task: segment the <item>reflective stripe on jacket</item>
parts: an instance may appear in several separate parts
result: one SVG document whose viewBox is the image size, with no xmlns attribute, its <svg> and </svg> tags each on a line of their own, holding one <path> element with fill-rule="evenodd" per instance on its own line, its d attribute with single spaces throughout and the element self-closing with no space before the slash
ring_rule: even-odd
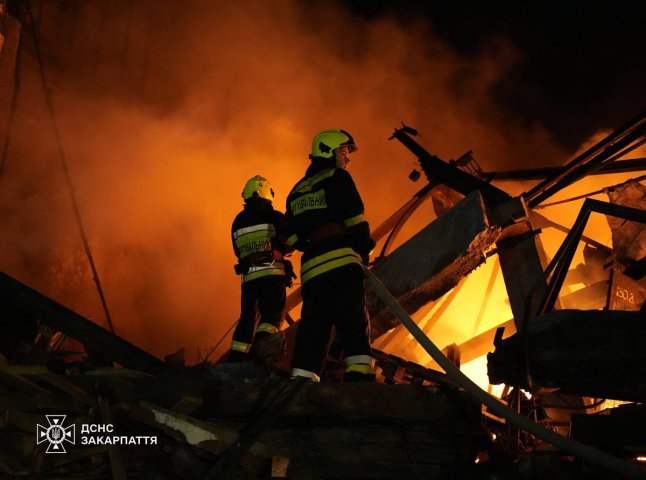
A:
<svg viewBox="0 0 646 480">
<path fill-rule="evenodd" d="M 302 263 L 301 270 L 301 279 L 303 284 L 313 277 L 342 266 L 354 263 L 361 265 L 361 258 L 352 248 L 335 249 L 314 257 Z"/>
<path fill-rule="evenodd" d="M 316 161 L 308 169 L 305 177 L 296 184 L 287 198 L 286 214 L 289 234 L 287 243 L 304 252 L 301 261 L 301 281 L 303 285 L 313 278 L 331 270 L 352 264 L 362 265 L 362 256 L 367 256 L 370 248 L 369 227 L 363 216 L 364 212 L 363 203 L 350 174 L 346 170 L 334 167 L 331 162 L 323 163 Z"/>
<path fill-rule="evenodd" d="M 242 283 L 270 275 L 285 275 L 285 268 L 282 262 L 275 259 L 275 252 L 283 250 L 285 227 L 285 216 L 272 208 L 271 203 L 264 201 L 253 201 L 245 204 L 243 211 L 237 215 L 232 225 L 231 234 L 234 251 L 240 262 L 248 265 L 248 270 L 242 274 Z"/>
</svg>

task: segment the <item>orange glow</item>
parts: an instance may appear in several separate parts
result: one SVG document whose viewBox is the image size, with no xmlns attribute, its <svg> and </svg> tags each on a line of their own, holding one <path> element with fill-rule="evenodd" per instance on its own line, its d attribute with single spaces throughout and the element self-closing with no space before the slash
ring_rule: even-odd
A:
<svg viewBox="0 0 646 480">
<path fill-rule="evenodd" d="M 423 308 L 412 317 L 438 347 L 442 348 L 452 343 L 460 344 L 475 336 L 512 318 L 502 274 L 493 267 L 498 260 L 493 256 L 482 266 L 470 274 L 453 290 L 437 301 Z M 417 362 L 429 368 L 439 368 L 403 327 L 399 327 L 398 331 L 375 341 L 375 347 L 385 351 Z M 623 182 L 638 176 L 638 172 L 588 177 L 565 189 L 549 202 L 580 195 Z M 461 370 L 482 388 L 499 397 L 502 392 L 503 385 L 489 386 L 486 371 L 486 356 L 482 356 L 461 365 Z M 542 215 L 568 228 L 572 226 L 584 200 L 573 202 L 538 210 Z M 611 235 L 607 220 L 603 215 L 593 214 L 588 221 L 584 234 L 611 248 Z M 546 227 L 540 237 L 549 261 L 565 238 L 565 233 Z M 514 183 L 504 182 L 500 187 L 516 195 L 530 188 L 528 183 Z M 597 133 L 581 147 L 581 151 L 588 148 L 609 132 Z M 583 261 L 583 244 L 581 242 L 572 263 L 572 268 Z M 495 278 L 491 295 L 486 300 L 484 294 L 493 274 Z M 567 294 L 584 285 L 563 286 L 562 294 Z M 646 156 L 646 148 L 642 148 L 631 153 L 632 157 Z M 608 202 L 607 196 L 602 194 L 593 197 Z M 515 332 L 511 331 L 504 336 Z"/>
<path fill-rule="evenodd" d="M 490 94 L 520 57 L 513 47 L 499 37 L 475 56 L 463 58 L 435 37 L 422 37 L 430 28 L 421 22 L 404 26 L 388 19 L 361 20 L 339 15 L 334 5 L 318 4 L 315 12 L 296 1 L 168 2 L 112 2 L 110 12 L 102 12 L 98 2 L 80 2 L 74 19 L 56 7 L 56 2 L 44 2 L 41 35 L 58 121 L 80 208 L 117 334 L 160 357 L 185 346 L 190 361 L 198 349 L 213 346 L 239 316 L 239 279 L 233 272 L 234 257 L 230 243 L 230 224 L 243 203 L 240 194 L 245 181 L 256 173 L 268 177 L 276 192 L 275 205 L 282 210 L 288 191 L 305 172 L 312 135 L 326 127 L 350 130 L 358 144 L 350 169 L 366 205 L 366 217 L 375 227 L 422 187 L 406 180 L 415 158 L 401 145 L 387 139 L 401 119 L 422 131 L 421 143 L 431 152 L 448 160 L 472 149 L 485 171 L 558 163 L 565 155 L 540 124 L 529 125 L 501 111 Z M 6 169 L 0 190 L 0 269 L 100 324 L 104 322 L 62 176 L 53 131 L 33 58 L 26 57 Z M 415 315 L 439 345 L 463 341 L 511 317 L 500 273 L 481 317 L 479 291 L 489 279 L 495 260 L 491 259 L 465 280 L 462 299 L 454 301 L 431 328 L 432 314 L 443 305 L 444 299 Z M 429 202 L 406 224 L 399 242 L 425 226 L 434 216 Z M 403 334 L 396 352 L 410 352 L 422 364 L 429 361 Z"/>
</svg>

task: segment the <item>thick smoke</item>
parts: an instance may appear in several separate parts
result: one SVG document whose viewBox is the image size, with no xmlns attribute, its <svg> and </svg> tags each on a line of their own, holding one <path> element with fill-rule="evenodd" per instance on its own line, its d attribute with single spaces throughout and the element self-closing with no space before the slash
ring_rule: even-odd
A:
<svg viewBox="0 0 646 480">
<path fill-rule="evenodd" d="M 375 227 L 421 187 L 406 180 L 414 157 L 395 141 L 386 140 L 401 120 L 421 131 L 420 141 L 428 150 L 448 160 L 472 149 L 485 170 L 520 168 L 559 162 L 564 156 L 540 125 L 528 126 L 502 112 L 492 98 L 497 84 L 523 55 L 503 38 L 493 38 L 476 58 L 463 59 L 434 36 L 429 25 L 419 19 L 404 25 L 390 18 L 359 19 L 328 2 L 262 1 L 229 1 L 47 2 L 35 6 L 37 25 L 62 142 L 83 219 L 118 334 L 159 356 L 185 346 L 191 352 L 214 344 L 237 318 L 239 281 L 231 268 L 235 261 L 230 244 L 230 224 L 243 203 L 239 195 L 246 180 L 257 173 L 269 177 L 277 193 L 275 205 L 282 210 L 287 192 L 305 171 L 312 136 L 321 129 L 343 128 L 353 133 L 359 145 L 350 169 L 366 203 L 368 220 Z M 5 174 L 0 185 L 0 221 L 2 225 L 0 268 L 103 325 L 104 321 L 72 212 L 29 33 L 25 24 L 21 68 L 22 82 Z M 432 219 L 429 209 L 422 211 L 413 225 L 421 226 Z"/>
</svg>

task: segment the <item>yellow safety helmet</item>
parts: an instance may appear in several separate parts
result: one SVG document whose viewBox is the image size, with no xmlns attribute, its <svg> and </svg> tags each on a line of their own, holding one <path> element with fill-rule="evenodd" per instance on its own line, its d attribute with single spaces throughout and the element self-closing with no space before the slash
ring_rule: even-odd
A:
<svg viewBox="0 0 646 480">
<path fill-rule="evenodd" d="M 334 150 L 342 146 L 348 146 L 350 149 L 350 153 L 355 152 L 357 147 L 351 135 L 346 131 L 338 129 L 334 129 L 330 130 L 326 130 L 319 133 L 314 137 L 312 144 L 312 151 L 310 158 L 318 157 L 328 159 L 334 157 Z"/>
<path fill-rule="evenodd" d="M 271 202 L 274 197 L 274 192 L 268 180 L 262 176 L 256 175 L 247 181 L 242 192 L 242 198 L 246 201 L 250 200 L 256 194 L 260 198 L 266 199 Z"/>
</svg>

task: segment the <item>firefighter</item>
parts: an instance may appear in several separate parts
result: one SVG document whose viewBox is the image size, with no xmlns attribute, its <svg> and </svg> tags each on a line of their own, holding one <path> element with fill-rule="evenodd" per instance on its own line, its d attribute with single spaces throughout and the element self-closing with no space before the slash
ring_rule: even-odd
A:
<svg viewBox="0 0 646 480">
<path fill-rule="evenodd" d="M 232 225 L 232 239 L 234 251 L 239 263 L 235 266 L 236 273 L 241 275 L 241 316 L 234 332 L 228 362 L 236 362 L 250 360 L 253 354 L 252 349 L 262 337 L 278 332 L 283 319 L 286 296 L 286 287 L 291 285 L 291 264 L 283 257 L 290 249 L 284 242 L 285 222 L 285 215 L 273 209 L 272 202 L 275 194 L 268 180 L 257 175 L 247 181 L 242 193 L 245 202 L 244 209 L 235 218 Z M 259 316 L 259 324 L 255 326 Z"/>
<path fill-rule="evenodd" d="M 344 352 L 345 372 L 343 381 L 371 381 L 375 379 L 374 362 L 369 341 L 369 323 L 366 309 L 363 270 L 362 263 L 366 263 L 374 244 L 370 237 L 369 226 L 364 217 L 364 205 L 347 168 L 350 161 L 349 155 L 358 150 L 352 136 L 344 130 L 327 130 L 315 135 L 312 145 L 311 161 L 304 178 L 297 183 L 288 195 L 286 213 L 290 235 L 286 242 L 303 252 L 301 263 L 301 274 L 303 305 L 292 361 L 292 377 L 300 376 L 319 381 L 332 327 L 335 327 Z"/>
</svg>

